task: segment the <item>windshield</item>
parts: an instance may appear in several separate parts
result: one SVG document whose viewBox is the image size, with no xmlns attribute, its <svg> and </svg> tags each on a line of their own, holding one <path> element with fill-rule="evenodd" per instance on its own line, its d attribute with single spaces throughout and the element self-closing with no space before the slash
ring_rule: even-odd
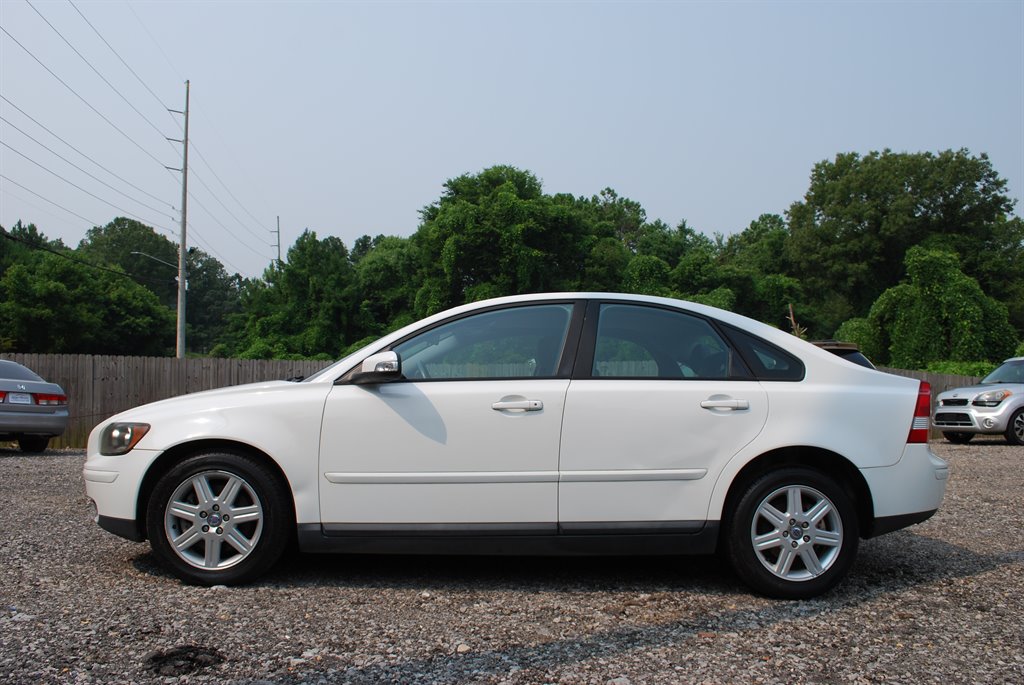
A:
<svg viewBox="0 0 1024 685">
<path fill-rule="evenodd" d="M 982 384 L 1007 383 L 1024 383 L 1024 360 L 1015 360 L 1006 362 L 992 372 L 981 381 Z"/>
</svg>

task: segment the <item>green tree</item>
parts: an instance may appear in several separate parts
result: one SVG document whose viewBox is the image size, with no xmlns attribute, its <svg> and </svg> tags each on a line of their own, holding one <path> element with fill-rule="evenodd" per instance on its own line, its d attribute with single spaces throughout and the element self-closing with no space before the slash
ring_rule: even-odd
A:
<svg viewBox="0 0 1024 685">
<path fill-rule="evenodd" d="M 955 253 L 913 246 L 906 255 L 906 272 L 909 280 L 885 291 L 872 306 L 868 319 L 874 331 L 879 361 L 896 367 L 912 369 L 923 368 L 930 362 L 942 360 L 973 361 L 998 360 L 1012 354 L 1017 337 L 1008 320 L 1006 307 L 983 292 L 976 280 L 961 271 L 959 259 Z"/>
<path fill-rule="evenodd" d="M 583 277 L 586 259 L 590 250 L 584 216 L 570 196 L 544 196 L 538 179 L 532 173 L 507 166 L 497 166 L 474 175 L 466 175 L 447 181 L 442 198 L 422 211 L 422 222 L 413 239 L 420 260 L 422 283 L 416 297 L 416 314 L 423 315 L 465 302 L 499 295 L 565 289 L 578 286 Z"/>
<path fill-rule="evenodd" d="M 245 281 L 241 285 L 241 312 L 231 317 L 230 329 L 214 352 L 219 355 L 235 355 L 245 358 L 286 358 L 290 357 L 333 358 L 359 335 L 355 319 L 355 286 L 352 266 L 347 249 L 339 238 L 331 236 L 319 240 L 315 232 L 305 230 L 289 250 L 285 262 L 273 265 L 265 271 L 262 279 Z"/>
<path fill-rule="evenodd" d="M 173 353 L 175 338 L 173 313 L 159 302 L 154 294 L 125 275 L 96 269 L 54 254 L 39 253 L 10 267 L 0 280 L 0 347 L 6 351 L 49 353 L 114 354 L 160 356 Z"/>
<path fill-rule="evenodd" d="M 61 240 L 50 240 L 32 223 L 25 225 L 18 220 L 9 231 L 0 226 L 0 278 L 4 274 L 7 268 L 20 261 L 28 259 L 38 250 L 46 250 L 63 251 L 67 249 Z"/>
<path fill-rule="evenodd" d="M 178 294 L 177 277 L 178 245 L 142 222 L 119 216 L 105 226 L 90 228 L 75 252 L 89 262 L 118 268 L 152 291 L 164 305 L 176 311 Z M 225 332 L 229 316 L 239 310 L 241 277 L 227 273 L 220 261 L 193 246 L 186 254 L 187 289 L 186 302 L 187 350 L 207 354 Z"/>
<path fill-rule="evenodd" d="M 804 201 L 793 203 L 788 212 L 790 234 L 785 253 L 803 284 L 816 319 L 810 322 L 819 334 L 834 330 L 841 321 L 865 313 L 881 293 L 897 283 L 906 251 L 928 240 L 954 246 L 965 256 L 964 263 L 969 275 L 975 275 L 981 249 L 991 242 L 999 224 L 1014 205 L 1006 193 L 1006 181 L 998 176 L 986 154 L 974 156 L 964 149 L 937 153 L 895 153 L 888 150 L 866 154 L 844 153 L 815 165 Z"/>
<path fill-rule="evenodd" d="M 151 227 L 130 218 L 118 217 L 104 226 L 90 228 L 76 250 L 77 254 L 89 262 L 119 268 L 138 282 L 142 282 L 168 307 L 175 308 L 177 300 L 177 279 L 178 245 L 157 232 Z"/>
<path fill-rule="evenodd" d="M 412 242 L 408 239 L 391 236 L 377 236 L 355 264 L 355 279 L 356 299 L 359 303 L 358 331 L 353 334 L 361 339 L 371 335 L 379 335 L 412 322 L 416 290 L 415 282 L 418 265 Z"/>
</svg>

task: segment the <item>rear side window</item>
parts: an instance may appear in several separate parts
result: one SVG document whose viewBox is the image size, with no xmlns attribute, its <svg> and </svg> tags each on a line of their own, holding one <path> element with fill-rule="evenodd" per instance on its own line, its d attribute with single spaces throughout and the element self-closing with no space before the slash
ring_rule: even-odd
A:
<svg viewBox="0 0 1024 685">
<path fill-rule="evenodd" d="M 805 370 L 803 363 L 796 357 L 777 346 L 739 329 L 727 326 L 728 334 L 757 379 L 771 381 L 800 381 L 804 378 Z"/>
<path fill-rule="evenodd" d="M 591 376 L 597 378 L 710 379 L 724 379 L 736 376 L 734 355 L 728 344 L 706 320 L 681 312 L 637 305 L 601 304 Z"/>
</svg>

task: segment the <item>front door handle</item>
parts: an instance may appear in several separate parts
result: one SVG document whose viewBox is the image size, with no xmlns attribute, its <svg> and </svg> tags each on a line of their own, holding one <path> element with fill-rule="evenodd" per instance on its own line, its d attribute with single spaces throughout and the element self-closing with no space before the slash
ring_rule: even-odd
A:
<svg viewBox="0 0 1024 685">
<path fill-rule="evenodd" d="M 700 405 L 702 408 L 714 410 L 716 409 L 731 410 L 745 410 L 749 409 L 749 401 L 742 399 L 712 399 L 701 401 Z"/>
<path fill-rule="evenodd" d="M 512 400 L 508 401 L 500 401 L 492 404 L 492 409 L 499 411 L 506 410 L 539 411 L 543 409 L 543 402 L 539 400 Z"/>
</svg>

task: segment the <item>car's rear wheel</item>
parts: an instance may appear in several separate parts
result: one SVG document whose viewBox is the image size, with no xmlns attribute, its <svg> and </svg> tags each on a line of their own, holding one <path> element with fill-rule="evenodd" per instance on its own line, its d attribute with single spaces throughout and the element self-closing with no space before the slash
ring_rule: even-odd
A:
<svg viewBox="0 0 1024 685">
<path fill-rule="evenodd" d="M 47 449 L 50 438 L 47 436 L 23 436 L 18 439 L 19 448 L 22 452 L 31 453 L 43 452 Z"/>
<path fill-rule="evenodd" d="M 817 471 L 801 467 L 788 467 L 763 475 L 746 488 L 726 519 L 726 541 L 729 558 L 738 575 L 753 589 L 768 596 L 791 599 L 809 598 L 821 594 L 838 584 L 848 572 L 857 551 L 859 532 L 855 508 L 849 496 L 833 479 Z"/>
<path fill-rule="evenodd" d="M 1016 411 L 1011 417 L 1006 430 L 1005 435 L 1007 442 L 1012 445 L 1024 445 L 1024 407 Z"/>
<path fill-rule="evenodd" d="M 974 436 L 974 433 L 958 432 L 943 432 L 943 437 L 950 443 L 962 445 L 970 442 Z"/>
<path fill-rule="evenodd" d="M 265 466 L 244 455 L 227 452 L 209 452 L 193 456 L 177 464 L 159 479 L 150 498 L 147 513 L 147 531 L 154 552 L 176 575 L 187 582 L 203 585 L 232 584 L 248 581 L 267 571 L 280 557 L 287 545 L 293 524 L 293 517 L 285 487 L 277 476 Z"/>
</svg>

